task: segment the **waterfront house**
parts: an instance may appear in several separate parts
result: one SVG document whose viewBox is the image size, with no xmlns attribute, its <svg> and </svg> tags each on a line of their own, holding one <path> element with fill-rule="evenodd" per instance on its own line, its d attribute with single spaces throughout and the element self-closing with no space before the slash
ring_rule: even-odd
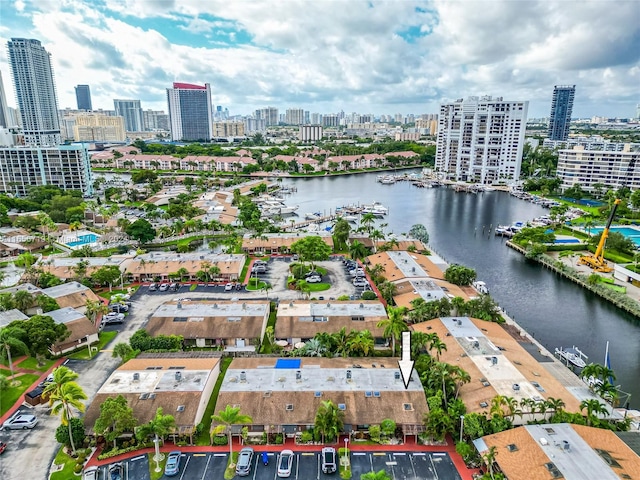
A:
<svg viewBox="0 0 640 480">
<path fill-rule="evenodd" d="M 318 236 L 329 246 L 333 249 L 333 239 L 330 232 L 322 231 L 317 232 L 276 233 L 268 233 L 264 234 L 259 237 L 255 237 L 249 234 L 244 234 L 242 245 L 242 251 L 250 255 L 291 254 L 290 248 L 292 244 L 307 236 Z"/>
</svg>

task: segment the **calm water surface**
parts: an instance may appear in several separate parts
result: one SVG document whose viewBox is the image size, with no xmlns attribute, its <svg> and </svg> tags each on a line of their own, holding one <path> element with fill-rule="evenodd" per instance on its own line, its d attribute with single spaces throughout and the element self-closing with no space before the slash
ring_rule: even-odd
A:
<svg viewBox="0 0 640 480">
<path fill-rule="evenodd" d="M 388 223 L 385 232 L 400 234 L 408 231 L 413 224 L 420 223 L 425 225 L 430 235 L 430 245 L 449 263 L 459 263 L 475 268 L 479 278 L 487 283 L 491 294 L 508 313 L 513 318 L 548 349 L 552 352 L 556 347 L 576 345 L 595 362 L 603 363 L 606 342 L 610 340 L 610 349 L 612 365 L 624 390 L 632 393 L 631 405 L 637 408 L 640 404 L 640 325 L 634 318 L 588 292 L 529 261 L 504 245 L 504 240 L 487 234 L 489 226 L 530 219 L 548 212 L 541 207 L 515 198 L 501 192 L 487 192 L 476 195 L 455 192 L 446 188 L 419 189 L 408 182 L 400 182 L 393 185 L 383 185 L 377 182 L 375 173 L 352 176 L 285 180 L 285 184 L 295 185 L 299 190 L 284 201 L 289 205 L 299 205 L 298 215 L 318 211 L 328 214 L 338 206 L 379 201 L 390 209 L 390 213 L 382 222 Z"/>
</svg>

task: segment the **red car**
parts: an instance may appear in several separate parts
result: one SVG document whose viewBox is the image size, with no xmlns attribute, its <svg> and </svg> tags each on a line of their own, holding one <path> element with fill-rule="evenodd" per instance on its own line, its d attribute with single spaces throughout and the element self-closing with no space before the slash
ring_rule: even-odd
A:
<svg viewBox="0 0 640 480">
<path fill-rule="evenodd" d="M 7 445 L 4 443 L 0 441 L 0 454 L 2 454 L 5 450 Z"/>
</svg>

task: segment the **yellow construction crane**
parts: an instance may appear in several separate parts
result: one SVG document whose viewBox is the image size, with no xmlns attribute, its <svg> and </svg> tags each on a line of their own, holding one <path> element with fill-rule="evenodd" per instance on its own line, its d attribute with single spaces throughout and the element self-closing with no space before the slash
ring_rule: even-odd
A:
<svg viewBox="0 0 640 480">
<path fill-rule="evenodd" d="M 606 240 L 608 236 L 611 225 L 618 206 L 621 202 L 621 199 L 615 199 L 613 207 L 605 228 L 602 232 L 600 240 L 595 253 L 581 256 L 578 263 L 584 265 L 588 266 L 597 272 L 605 272 L 605 273 L 613 271 L 613 267 L 609 266 L 604 258 L 604 255 Z"/>
</svg>

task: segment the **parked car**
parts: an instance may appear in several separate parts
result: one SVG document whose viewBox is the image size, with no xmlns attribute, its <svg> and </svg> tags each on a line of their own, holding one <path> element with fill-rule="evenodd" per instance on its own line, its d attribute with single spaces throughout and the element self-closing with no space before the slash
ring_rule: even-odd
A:
<svg viewBox="0 0 640 480">
<path fill-rule="evenodd" d="M 293 451 L 287 449 L 282 451 L 279 457 L 277 475 L 280 478 L 286 478 L 290 477 L 292 470 L 294 455 Z"/>
<path fill-rule="evenodd" d="M 254 265 L 252 268 L 251 272 L 254 273 L 265 273 L 267 272 L 267 268 L 266 265 Z"/>
<path fill-rule="evenodd" d="M 1 454 L 6 450 L 7 444 L 1 441 L 0 442 L 0 454 Z"/>
<path fill-rule="evenodd" d="M 119 463 L 114 464 L 109 467 L 109 470 L 110 480 L 122 480 L 123 466 L 122 462 L 117 462 Z"/>
<path fill-rule="evenodd" d="M 130 300 L 130 295 L 128 294 L 120 293 L 116 293 L 111 296 L 111 300 L 115 302 L 116 301 L 126 301 Z"/>
<path fill-rule="evenodd" d="M 234 288 L 234 284 L 232 283 L 227 283 L 224 288 L 224 291 L 232 291 Z"/>
<path fill-rule="evenodd" d="M 353 279 L 352 284 L 356 287 L 364 287 L 368 286 L 368 283 L 365 278 L 361 277 L 357 277 Z"/>
<path fill-rule="evenodd" d="M 169 286 L 169 284 L 167 283 L 162 283 L 159 288 L 159 291 L 164 292 L 168 290 Z"/>
<path fill-rule="evenodd" d="M 125 318 L 125 314 L 121 313 L 112 312 L 102 317 L 102 322 L 100 322 L 104 325 L 115 324 L 120 324 L 124 323 Z"/>
<path fill-rule="evenodd" d="M 176 282 L 177 283 L 173 283 L 169 286 L 169 290 L 172 291 L 176 291 L 180 288 L 180 284 Z"/>
<path fill-rule="evenodd" d="M 165 467 L 165 476 L 174 476 L 178 474 L 180 465 L 181 455 L 181 451 L 171 451 L 168 456 L 167 461 Z"/>
<path fill-rule="evenodd" d="M 336 452 L 335 448 L 331 447 L 324 447 L 321 452 L 322 464 L 322 472 L 326 474 L 335 473 L 337 469 L 336 456 Z"/>
<path fill-rule="evenodd" d="M 238 291 L 242 290 L 244 287 L 245 286 L 241 283 L 237 283 L 235 286 L 235 289 Z"/>
<path fill-rule="evenodd" d="M 254 450 L 250 447 L 246 447 L 241 450 L 239 454 L 238 459 L 236 466 L 236 475 L 241 476 L 247 476 L 250 474 L 253 461 Z"/>
<path fill-rule="evenodd" d="M 38 421 L 37 417 L 33 415 L 29 414 L 23 414 L 20 412 L 18 412 L 4 422 L 3 427 L 4 430 L 26 429 L 30 429 L 34 428 Z"/>
<path fill-rule="evenodd" d="M 155 283 L 151 283 L 148 288 L 149 291 L 156 291 L 158 289 L 158 285 Z"/>
<path fill-rule="evenodd" d="M 84 470 L 83 476 L 83 480 L 98 480 L 99 476 L 99 471 L 98 467 L 94 466 L 93 467 L 89 467 Z"/>
<path fill-rule="evenodd" d="M 357 268 L 350 271 L 350 275 L 353 277 L 364 276 L 365 274 L 364 270 L 360 268 Z"/>
<path fill-rule="evenodd" d="M 111 312 L 115 312 L 119 313 L 124 312 L 128 312 L 130 307 L 125 304 L 117 303 L 113 303 L 109 305 L 109 309 Z"/>
<path fill-rule="evenodd" d="M 308 272 L 305 275 L 305 277 L 316 276 L 321 276 L 320 272 L 314 271 L 313 270 Z"/>
<path fill-rule="evenodd" d="M 308 277 L 305 279 L 307 283 L 319 283 L 322 281 L 322 277 L 318 275 L 316 275 Z"/>
</svg>

